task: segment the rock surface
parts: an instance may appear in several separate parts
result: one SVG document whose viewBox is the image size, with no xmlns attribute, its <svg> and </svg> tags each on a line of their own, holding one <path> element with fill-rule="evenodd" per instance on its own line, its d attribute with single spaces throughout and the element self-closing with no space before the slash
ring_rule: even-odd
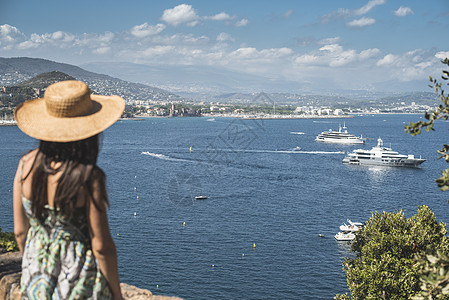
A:
<svg viewBox="0 0 449 300">
<path fill-rule="evenodd" d="M 10 252 L 8 253 L 0 254 L 0 299 L 11 300 L 20 300 L 21 296 L 20 289 L 21 263 L 21 257 L 20 252 Z M 153 295 L 151 291 L 139 288 L 125 283 L 121 283 L 122 294 L 125 300 L 182 300 L 181 298 L 158 295 Z"/>
</svg>

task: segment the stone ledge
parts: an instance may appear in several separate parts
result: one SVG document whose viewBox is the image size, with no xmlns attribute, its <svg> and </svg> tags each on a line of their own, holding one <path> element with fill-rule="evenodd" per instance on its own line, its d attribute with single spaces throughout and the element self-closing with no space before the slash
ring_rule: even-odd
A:
<svg viewBox="0 0 449 300">
<path fill-rule="evenodd" d="M 21 298 L 20 288 L 21 266 L 21 256 L 20 252 L 10 252 L 8 253 L 0 254 L 0 299 L 15 300 L 20 300 Z M 182 298 L 158 295 L 153 295 L 151 291 L 139 288 L 125 283 L 121 283 L 122 294 L 124 299 L 129 300 L 182 300 Z"/>
</svg>

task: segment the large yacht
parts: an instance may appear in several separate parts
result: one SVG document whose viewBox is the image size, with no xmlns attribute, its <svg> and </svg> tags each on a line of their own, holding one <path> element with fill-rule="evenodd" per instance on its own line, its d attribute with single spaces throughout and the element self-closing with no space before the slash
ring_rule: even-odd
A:
<svg viewBox="0 0 449 300">
<path fill-rule="evenodd" d="M 402 155 L 395 151 L 390 148 L 383 146 L 383 141 L 379 137 L 377 146 L 373 147 L 371 150 L 357 149 L 352 152 L 347 154 L 349 155 L 343 159 L 343 163 L 353 164 L 360 165 L 379 165 L 384 166 L 407 167 L 418 167 L 426 160 L 421 158 L 415 158 L 414 155 Z"/>
<path fill-rule="evenodd" d="M 344 144 L 363 144 L 365 143 L 365 139 L 364 139 L 360 136 L 361 137 L 356 137 L 355 135 L 348 133 L 347 128 L 344 123 L 343 127 L 342 128 L 340 124 L 338 131 L 330 129 L 328 130 L 330 131 L 324 131 L 319 134 L 316 138 L 315 140 L 319 142 L 335 143 Z"/>
</svg>

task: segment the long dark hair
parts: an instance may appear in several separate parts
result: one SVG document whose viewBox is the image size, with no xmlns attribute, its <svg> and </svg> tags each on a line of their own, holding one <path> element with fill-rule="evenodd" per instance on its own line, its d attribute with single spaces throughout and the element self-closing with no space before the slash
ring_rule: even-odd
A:
<svg viewBox="0 0 449 300">
<path fill-rule="evenodd" d="M 106 175 L 96 164 L 99 151 L 99 135 L 94 136 L 83 140 L 63 143 L 57 142 L 40 141 L 39 149 L 32 167 L 30 171 L 24 179 L 35 169 L 32 176 L 31 191 L 32 211 L 35 217 L 42 221 L 45 217 L 43 213 L 45 206 L 48 202 L 47 196 L 48 176 L 53 175 L 61 171 L 62 173 L 59 179 L 54 198 L 54 205 L 61 214 L 70 218 L 77 216 L 76 204 L 80 193 L 84 193 L 87 201 L 92 201 L 97 208 L 102 209 L 96 202 L 93 197 L 93 189 L 94 181 L 98 182 L 99 191 L 101 199 L 108 205 L 108 200 L 105 185 Z M 56 168 L 52 168 L 52 163 L 62 163 Z"/>
</svg>

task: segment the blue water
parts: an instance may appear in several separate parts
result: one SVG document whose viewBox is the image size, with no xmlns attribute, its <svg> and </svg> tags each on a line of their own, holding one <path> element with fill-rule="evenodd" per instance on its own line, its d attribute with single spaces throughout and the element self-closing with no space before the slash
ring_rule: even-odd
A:
<svg viewBox="0 0 449 300">
<path fill-rule="evenodd" d="M 436 131 L 413 137 L 404 133 L 404 122 L 420 120 L 421 115 L 379 115 L 357 117 L 348 119 L 296 120 L 244 120 L 221 118 L 211 121 L 206 118 L 152 118 L 141 121 L 120 121 L 105 132 L 99 164 L 106 172 L 111 205 L 109 212 L 110 227 L 118 249 L 120 277 L 123 282 L 149 289 L 155 294 L 174 295 L 188 299 L 330 299 L 337 293 L 348 292 L 341 264 L 344 256 L 351 255 L 348 244 L 334 241 L 333 235 L 347 218 L 357 221 L 366 221 L 373 211 L 394 211 L 403 208 L 407 216 L 413 215 L 419 205 L 426 204 L 432 207 L 439 221 L 449 222 L 448 194 L 439 191 L 434 181 L 447 166 L 444 161 L 436 159 L 437 151 L 447 140 L 448 123 L 440 122 Z M 0 180 L 0 227 L 8 231 L 13 231 L 12 202 L 12 180 L 20 155 L 38 144 L 15 127 L 0 127 L 0 158 L 3 171 Z M 414 154 L 428 159 L 420 169 L 350 166 L 340 163 L 345 155 L 337 152 L 360 148 L 371 149 L 380 135 L 386 144 L 402 154 Z M 351 133 L 370 138 L 364 146 L 340 146 L 317 143 L 313 138 L 323 130 L 336 129 L 345 121 Z M 193 200 L 199 194 L 210 196 L 207 200 Z M 303 149 L 297 153 L 285 152 L 298 146 Z M 290 132 L 304 132 L 300 136 Z"/>
</svg>

